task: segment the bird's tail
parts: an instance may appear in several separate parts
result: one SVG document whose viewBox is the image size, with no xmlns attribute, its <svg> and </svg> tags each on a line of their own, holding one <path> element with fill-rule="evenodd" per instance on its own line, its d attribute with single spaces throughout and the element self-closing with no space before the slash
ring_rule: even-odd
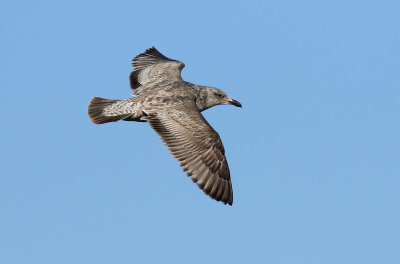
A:
<svg viewBox="0 0 400 264">
<path fill-rule="evenodd" d="M 89 104 L 88 109 L 88 113 L 89 117 L 94 124 L 101 124 L 105 123 L 118 121 L 126 118 L 130 116 L 130 114 L 113 113 L 112 109 L 107 108 L 110 106 L 120 101 L 121 100 L 116 100 L 108 99 L 97 97 L 93 97 Z"/>
</svg>

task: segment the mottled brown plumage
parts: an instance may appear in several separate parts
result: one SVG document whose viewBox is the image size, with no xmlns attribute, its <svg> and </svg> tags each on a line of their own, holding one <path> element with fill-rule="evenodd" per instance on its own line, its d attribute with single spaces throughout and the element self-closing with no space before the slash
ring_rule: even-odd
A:
<svg viewBox="0 0 400 264">
<path fill-rule="evenodd" d="M 182 80 L 181 71 L 184 66 L 182 62 L 170 59 L 164 56 L 153 47 L 133 59 L 134 69 L 130 76 L 130 84 L 134 92 L 131 98 L 124 100 L 113 100 L 95 97 L 91 100 L 88 110 L 89 116 L 93 123 L 99 124 L 121 120 L 131 121 L 148 122 L 152 128 L 156 131 L 175 159 L 179 161 L 180 165 L 190 178 L 208 195 L 215 200 L 232 205 L 233 201 L 233 194 L 228 164 L 225 155 L 225 151 L 221 140 L 218 134 L 203 117 L 200 112 L 213 106 L 221 104 L 230 104 L 241 107 L 240 103 L 232 99 L 219 89 L 212 87 L 195 85 Z"/>
</svg>

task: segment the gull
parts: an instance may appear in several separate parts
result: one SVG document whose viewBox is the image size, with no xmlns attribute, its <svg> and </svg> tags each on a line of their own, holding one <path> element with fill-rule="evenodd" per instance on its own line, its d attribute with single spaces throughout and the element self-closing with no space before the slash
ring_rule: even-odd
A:
<svg viewBox="0 0 400 264">
<path fill-rule="evenodd" d="M 220 137 L 203 116 L 200 112 L 216 105 L 230 104 L 238 107 L 242 107 L 238 101 L 234 100 L 221 90 L 214 87 L 197 85 L 184 81 L 181 76 L 181 70 L 186 66 L 182 62 L 168 58 L 159 52 L 157 48 L 153 47 L 136 56 L 132 61 L 133 70 L 130 75 L 130 86 L 133 91 L 131 98 L 123 100 L 114 100 L 97 97 L 93 97 L 89 104 L 88 111 L 89 117 L 94 124 L 100 124 L 122 120 L 127 121 L 147 122 L 154 129 L 175 159 L 179 161 L 183 170 L 204 193 L 213 199 L 232 206 L 233 200 L 233 193 L 229 168 L 225 154 L 225 150 Z"/>
</svg>

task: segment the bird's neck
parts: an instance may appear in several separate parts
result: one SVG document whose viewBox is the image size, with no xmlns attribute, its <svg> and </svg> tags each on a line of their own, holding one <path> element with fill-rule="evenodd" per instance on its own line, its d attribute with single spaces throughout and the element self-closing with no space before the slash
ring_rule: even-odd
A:
<svg viewBox="0 0 400 264">
<path fill-rule="evenodd" d="M 210 100 L 208 100 L 209 94 L 208 96 L 208 92 L 204 89 L 202 89 L 200 88 L 196 98 L 196 104 L 199 110 L 199 111 L 203 111 L 213 106 L 214 106 L 214 104 L 210 104 Z"/>
</svg>

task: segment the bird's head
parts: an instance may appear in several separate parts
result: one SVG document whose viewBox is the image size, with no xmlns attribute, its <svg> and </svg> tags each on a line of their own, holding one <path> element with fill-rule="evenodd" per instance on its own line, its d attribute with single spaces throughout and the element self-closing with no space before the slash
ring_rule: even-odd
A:
<svg viewBox="0 0 400 264">
<path fill-rule="evenodd" d="M 227 104 L 233 105 L 237 107 L 242 107 L 242 105 L 237 101 L 229 97 L 226 93 L 219 89 L 214 87 L 205 86 L 201 86 L 200 92 L 196 103 L 200 111 L 201 111 L 205 110 L 216 105 L 220 105 Z"/>
</svg>

